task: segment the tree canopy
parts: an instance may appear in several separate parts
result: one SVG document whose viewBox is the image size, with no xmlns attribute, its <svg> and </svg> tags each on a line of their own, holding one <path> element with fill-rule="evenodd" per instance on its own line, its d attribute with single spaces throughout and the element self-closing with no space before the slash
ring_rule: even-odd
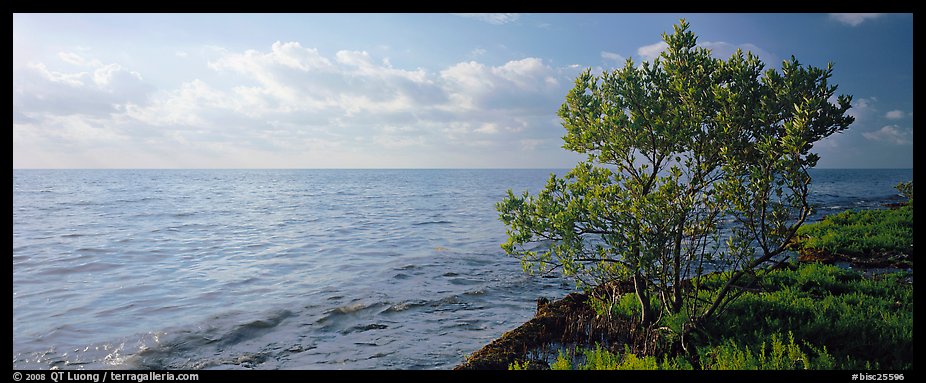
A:
<svg viewBox="0 0 926 383">
<path fill-rule="evenodd" d="M 803 65 L 793 56 L 777 69 L 768 69 L 756 55 L 739 50 L 726 60 L 715 58 L 710 50 L 697 46 L 697 38 L 683 19 L 670 34 L 662 34 L 667 47 L 654 61 L 637 64 L 630 58 L 623 67 L 595 75 L 588 69 L 579 75 L 558 112 L 566 132 L 563 148 L 588 156 L 561 178 L 552 173 L 544 189 L 535 195 L 512 193 L 496 205 L 509 237 L 502 247 L 506 253 L 519 258 L 527 272 L 560 272 L 588 288 L 613 279 L 632 279 L 642 309 L 641 323 L 652 324 L 665 314 L 686 313 L 693 324 L 719 313 L 739 293 L 744 277 L 763 271 L 763 266 L 777 259 L 811 211 L 808 196 L 811 178 L 807 170 L 815 166 L 820 157 L 811 151 L 817 141 L 848 128 L 854 119 L 847 114 L 852 97 L 835 94 L 837 86 L 829 83 L 833 65 L 822 68 Z M 698 277 L 708 272 L 722 272 L 725 282 L 709 302 L 695 299 Z"/>
</svg>

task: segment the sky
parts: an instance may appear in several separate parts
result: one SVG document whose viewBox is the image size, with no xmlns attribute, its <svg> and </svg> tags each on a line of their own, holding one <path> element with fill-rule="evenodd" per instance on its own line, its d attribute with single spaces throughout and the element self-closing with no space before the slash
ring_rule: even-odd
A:
<svg viewBox="0 0 926 383">
<path fill-rule="evenodd" d="M 626 59 L 651 61 L 664 47 L 660 37 L 685 17 L 701 46 L 726 59 L 738 48 L 754 52 L 772 69 L 793 55 L 803 64 L 821 67 L 832 61 L 837 94 L 853 95 L 851 114 L 857 118 L 849 129 L 817 143 L 813 149 L 821 156 L 818 168 L 913 168 L 913 15 L 901 14 L 500 14 L 13 14 L 13 168 L 570 168 L 585 157 L 562 149 L 563 129 L 556 113 L 579 72 L 590 67 L 595 73 L 623 66 Z"/>
</svg>

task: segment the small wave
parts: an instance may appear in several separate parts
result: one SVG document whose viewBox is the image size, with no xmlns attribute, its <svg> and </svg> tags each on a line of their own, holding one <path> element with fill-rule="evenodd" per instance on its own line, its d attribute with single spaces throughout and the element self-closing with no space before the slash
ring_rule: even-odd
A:
<svg viewBox="0 0 926 383">
<path fill-rule="evenodd" d="M 439 304 L 454 305 L 456 305 L 464 303 L 457 295 L 453 295 L 446 297 L 439 300 L 438 301 Z"/>
<path fill-rule="evenodd" d="M 388 314 L 397 313 L 420 307 L 430 307 L 438 311 L 443 311 L 442 307 L 450 305 L 455 306 L 465 304 L 460 295 L 451 295 L 439 299 L 429 300 L 418 300 L 406 301 L 390 305 L 385 309 L 380 312 L 380 314 Z M 484 291 L 476 290 L 477 291 L 466 292 L 461 295 L 471 296 L 484 294 Z"/>
<path fill-rule="evenodd" d="M 472 320 L 462 320 L 456 322 L 451 326 L 465 329 L 474 331 L 483 330 L 487 327 L 485 323 L 486 321 L 478 319 Z"/>
<path fill-rule="evenodd" d="M 76 250 L 79 253 L 95 253 L 100 254 L 109 252 L 109 250 L 100 248 L 90 247 L 83 247 Z"/>
<path fill-rule="evenodd" d="M 150 332 L 135 337 L 126 338 L 113 342 L 98 343 L 79 347 L 70 347 L 65 350 L 59 350 L 54 347 L 44 351 L 15 355 L 14 360 L 14 368 L 31 369 L 90 369 L 134 367 L 130 362 L 136 355 L 148 351 L 151 347 L 158 348 L 159 338 L 164 333 Z"/>
<path fill-rule="evenodd" d="M 392 351 L 394 352 L 379 352 L 374 354 L 367 358 L 368 359 L 373 359 L 382 358 L 393 354 L 396 352 Z"/>
<path fill-rule="evenodd" d="M 440 220 L 438 221 L 430 221 L 418 222 L 411 224 L 415 226 L 430 225 L 436 225 L 451 224 L 454 222 L 444 220 Z"/>
<path fill-rule="evenodd" d="M 454 279 L 450 279 L 450 283 L 456 285 L 475 285 L 483 283 L 483 281 L 463 278 L 452 278 Z"/>
<path fill-rule="evenodd" d="M 370 307 L 371 306 L 361 303 L 350 304 L 352 305 L 341 306 L 334 309 L 328 312 L 342 314 L 348 314 L 360 311 Z"/>
<path fill-rule="evenodd" d="M 465 292 L 461 294 L 453 294 L 438 299 L 422 300 L 412 300 L 391 304 L 379 313 L 385 315 L 398 313 L 409 310 L 424 307 L 428 307 L 436 311 L 444 311 L 444 306 L 458 306 L 467 304 L 469 297 L 473 297 L 485 294 L 485 289 L 478 289 Z"/>
<path fill-rule="evenodd" d="M 475 296 L 484 295 L 487 293 L 486 289 L 476 289 L 478 290 L 473 290 L 465 292 L 462 294 L 469 296 Z"/>
<path fill-rule="evenodd" d="M 376 323 L 371 324 L 354 326 L 350 328 L 341 331 L 340 333 L 345 335 L 350 333 L 359 332 L 364 332 L 374 330 L 379 330 L 388 328 L 388 325 Z"/>
<path fill-rule="evenodd" d="M 258 277 L 254 276 L 250 276 L 240 280 L 230 282 L 225 284 L 224 286 L 227 287 L 242 286 L 250 284 L 256 282 L 260 280 Z"/>
<path fill-rule="evenodd" d="M 113 202 L 118 205 L 119 204 L 126 204 L 140 202 L 144 202 L 157 200 L 161 199 L 159 197 L 149 196 L 142 196 L 144 197 L 136 198 L 127 198 L 114 200 Z"/>
<path fill-rule="evenodd" d="M 220 340 L 222 345 L 230 345 L 239 343 L 248 339 L 254 338 L 276 327 L 286 319 L 291 317 L 295 314 L 288 310 L 280 310 L 263 319 L 254 320 L 250 322 L 237 326 L 228 333 L 221 336 Z"/>
<path fill-rule="evenodd" d="M 35 273 L 38 275 L 57 275 L 70 274 L 94 272 L 110 271 L 120 267 L 123 265 L 98 261 L 92 261 L 90 262 L 84 263 L 74 266 L 56 266 L 40 270 Z"/>
<path fill-rule="evenodd" d="M 270 356 L 263 350 L 256 352 L 247 351 L 245 352 L 237 351 L 235 346 L 260 337 L 272 331 L 288 319 L 297 315 L 286 309 L 269 312 L 265 317 L 231 325 L 223 325 L 223 318 L 215 317 L 208 320 L 209 326 L 171 331 L 169 339 L 164 332 L 159 340 L 156 335 L 153 342 L 148 342 L 135 353 L 123 357 L 123 362 L 132 368 L 149 369 L 200 369 L 221 366 L 235 366 L 245 368 L 254 368 L 268 360 Z M 292 350 L 302 351 L 313 347 L 304 347 L 300 345 L 291 345 L 279 351 Z"/>
<path fill-rule="evenodd" d="M 375 309 L 387 304 L 383 302 L 379 302 L 371 304 L 366 304 L 359 302 L 334 308 L 327 311 L 315 322 L 326 328 L 343 322 L 343 317 L 357 315 L 363 312 Z"/>
<path fill-rule="evenodd" d="M 385 314 L 396 313 L 408 310 L 412 308 L 421 307 L 427 305 L 430 301 L 421 300 L 416 301 L 408 301 L 395 304 L 391 305 L 380 313 Z"/>
</svg>

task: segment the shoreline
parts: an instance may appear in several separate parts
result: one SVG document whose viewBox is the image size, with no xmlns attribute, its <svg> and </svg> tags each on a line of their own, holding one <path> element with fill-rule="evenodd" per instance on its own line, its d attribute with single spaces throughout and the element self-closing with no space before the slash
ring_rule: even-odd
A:
<svg viewBox="0 0 926 383">
<path fill-rule="evenodd" d="M 674 359 L 680 354 L 677 345 L 660 345 L 659 335 L 637 325 L 635 318 L 617 317 L 609 314 L 607 318 L 602 318 L 588 303 L 590 296 L 614 298 L 633 291 L 632 283 L 612 281 L 598 286 L 587 292 L 573 292 L 560 299 L 550 302 L 543 298 L 538 298 L 535 316 L 523 324 L 503 334 L 467 357 L 453 370 L 487 369 L 552 369 L 547 358 L 537 358 L 538 351 L 549 354 L 550 347 L 566 345 L 579 346 L 589 350 L 594 346 L 596 353 L 603 349 L 632 351 L 647 357 L 666 358 L 672 353 Z M 803 283 L 820 286 L 813 295 L 821 294 L 834 296 L 845 292 L 825 281 L 834 277 L 825 273 L 826 267 L 835 267 L 849 273 L 856 273 L 854 278 L 873 281 L 890 277 L 898 272 L 908 274 L 896 280 L 902 284 L 909 284 L 912 293 L 913 275 L 912 244 L 908 251 L 876 251 L 868 248 L 862 255 L 843 254 L 838 249 L 831 251 L 804 248 L 800 242 L 794 244 L 793 250 L 799 255 L 796 264 L 782 262 L 768 267 L 771 273 L 782 268 L 794 273 L 812 274 L 824 270 L 820 275 L 813 274 L 820 280 L 809 279 Z M 825 342 L 821 351 L 815 351 L 821 358 L 829 356 Z M 724 329 L 724 333 L 736 333 L 743 329 L 735 328 Z M 757 296 L 767 293 L 765 285 L 756 292 Z M 791 337 L 793 350 L 800 350 L 800 346 L 795 346 Z M 891 211 L 903 206 L 888 206 Z M 892 306 L 903 305 L 898 299 Z M 877 327 L 871 319 L 866 324 Z M 882 317 L 890 314 L 880 311 Z M 836 280 L 848 278 L 835 276 Z M 824 339 L 830 335 L 821 334 Z M 912 312 L 912 294 L 910 303 Z M 912 358 L 909 362 L 912 369 Z"/>
</svg>

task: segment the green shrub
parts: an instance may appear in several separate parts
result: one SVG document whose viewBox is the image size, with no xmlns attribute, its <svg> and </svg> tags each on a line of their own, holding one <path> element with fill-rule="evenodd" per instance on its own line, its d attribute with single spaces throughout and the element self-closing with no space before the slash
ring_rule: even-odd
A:
<svg viewBox="0 0 926 383">
<path fill-rule="evenodd" d="M 653 356 L 640 357 L 630 352 L 629 347 L 625 346 L 624 354 L 615 354 L 597 344 L 594 349 L 577 349 L 570 353 L 560 352 L 556 360 L 550 367 L 554 370 L 682 370 L 692 370 L 692 365 L 682 358 L 669 358 L 666 354 L 661 361 Z"/>
<path fill-rule="evenodd" d="M 898 191 L 912 203 L 913 195 L 913 180 L 905 182 L 901 182 L 897 185 L 895 187 Z"/>
<path fill-rule="evenodd" d="M 550 365 L 551 369 L 556 370 L 571 370 L 573 365 L 572 358 L 567 355 L 562 349 L 560 351 L 556 360 L 553 364 Z"/>
<path fill-rule="evenodd" d="M 900 272 L 871 276 L 835 266 L 818 264 L 804 264 L 793 270 L 782 269 L 769 272 L 757 281 L 762 291 L 750 291 L 731 303 L 721 315 L 701 327 L 707 336 L 688 337 L 694 365 L 686 354 L 636 355 L 626 345 L 623 353 L 615 354 L 598 345 L 591 349 L 560 350 L 556 360 L 549 366 L 553 369 L 692 369 L 695 364 L 706 369 L 911 369 L 913 362 L 913 300 L 912 273 Z M 624 294 L 607 306 L 612 312 L 630 318 L 639 307 L 633 294 Z M 684 311 L 675 316 L 663 317 L 660 325 L 672 330 L 665 333 L 670 336 L 679 333 L 686 318 Z M 715 275 L 702 278 L 702 287 L 713 285 L 724 277 Z M 510 369 L 525 369 L 527 364 L 512 363 Z M 663 339 L 670 342 L 679 339 L 672 337 Z M 702 291 L 706 296 L 712 291 Z"/>
<path fill-rule="evenodd" d="M 874 277 L 866 277 L 859 273 L 834 266 L 807 264 L 795 270 L 779 270 L 769 273 L 762 281 L 766 291 L 762 293 L 749 293 L 732 303 L 724 315 L 706 325 L 706 330 L 715 336 L 755 350 L 774 334 L 792 331 L 795 337 L 806 341 L 808 345 L 826 345 L 826 355 L 832 355 L 833 367 L 847 369 L 864 368 L 866 364 L 877 364 L 884 368 L 901 369 L 912 367 L 913 323 L 913 291 L 911 283 L 905 283 L 908 273 L 896 273 Z"/>
<path fill-rule="evenodd" d="M 702 368 L 714 370 L 783 370 L 832 369 L 834 365 L 834 359 L 823 346 L 822 350 L 807 344 L 802 348 L 795 342 L 793 333 L 789 332 L 787 342 L 783 341 L 782 337 L 777 334 L 771 336 L 770 343 L 762 342 L 755 350 L 747 346 L 742 346 L 731 340 L 723 345 L 707 348 L 702 352 L 701 361 Z"/>
<path fill-rule="evenodd" d="M 880 209 L 857 211 L 847 211 L 828 216 L 819 222 L 802 225 L 797 232 L 798 237 L 797 248 L 804 250 L 821 250 L 834 254 L 842 254 L 856 256 L 870 255 L 887 252 L 912 254 L 913 232 L 913 211 L 912 199 L 910 204 L 896 209 Z"/>
</svg>

